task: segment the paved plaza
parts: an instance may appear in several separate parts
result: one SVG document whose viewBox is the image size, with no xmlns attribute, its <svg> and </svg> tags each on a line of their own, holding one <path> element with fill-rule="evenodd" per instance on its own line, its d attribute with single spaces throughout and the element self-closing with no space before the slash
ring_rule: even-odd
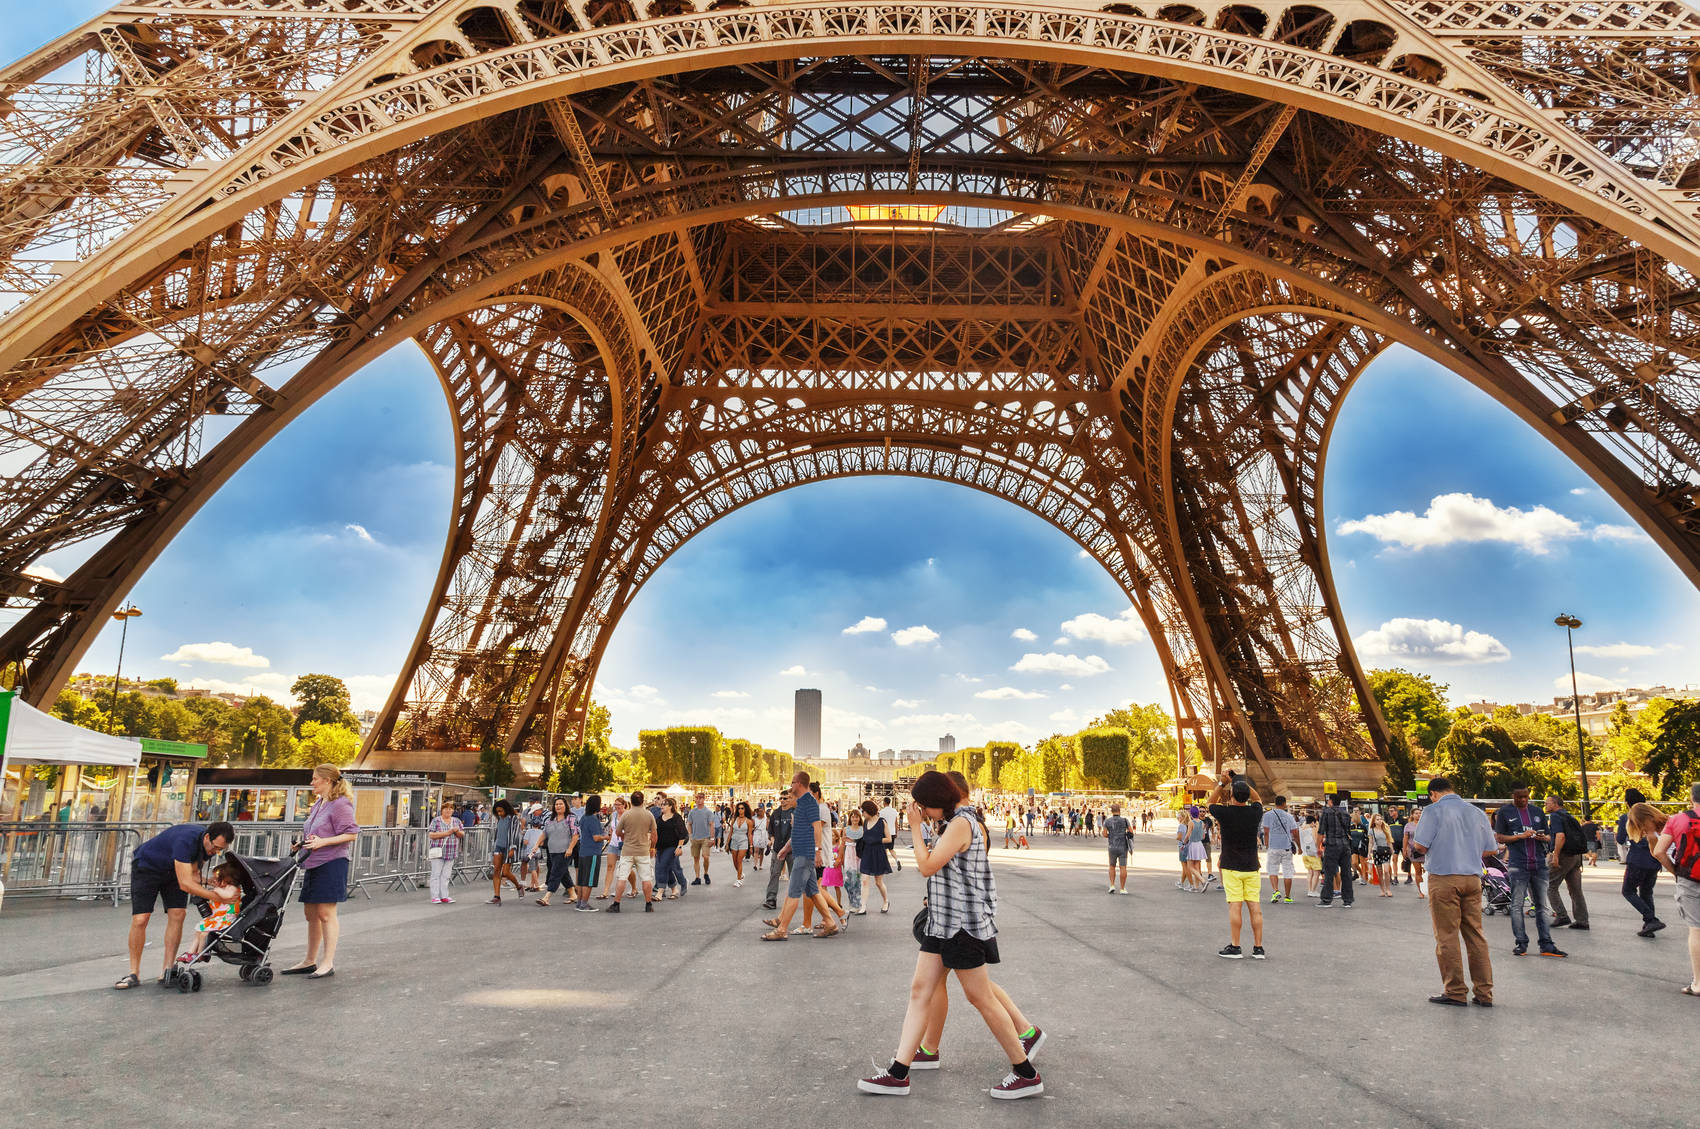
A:
<svg viewBox="0 0 1700 1129">
<path fill-rule="evenodd" d="M 1497 1124 L 1695 1126 L 1693 1057 L 1700 1002 L 1679 994 L 1687 969 L 1680 926 L 1655 941 L 1639 940 L 1613 864 L 1587 873 L 1593 931 L 1558 931 L 1569 961 L 1512 957 L 1509 922 L 1492 918 L 1497 1008 L 1440 1009 L 1425 1001 L 1438 987 L 1426 909 L 1408 886 L 1390 901 L 1360 894 L 1354 910 L 1319 910 L 1310 898 L 1267 909 L 1267 962 L 1219 960 L 1227 926 L 1220 892 L 1190 896 L 1173 889 L 1178 866 L 1162 835 L 1140 835 L 1129 897 L 1106 896 L 1099 850 L 1087 840 L 1041 836 L 1030 852 L 994 851 L 1003 962 L 995 976 L 1051 1037 L 1037 1061 L 1047 1087 L 1040 1100 L 999 1104 L 985 1094 L 1007 1067 L 978 1017 L 955 990 L 942 1071 L 919 1075 L 907 1099 L 860 1096 L 854 1082 L 893 1049 L 916 951 L 908 930 L 922 887 L 912 867 L 892 877 L 893 912 L 871 913 L 840 938 L 759 944 L 761 884 L 732 888 L 729 858 L 715 856 L 715 884 L 649 913 L 583 915 L 526 901 L 487 907 L 488 886 L 457 888 L 457 905 L 432 907 L 423 891 L 350 901 L 334 980 L 244 986 L 231 965 L 211 965 L 199 995 L 109 989 L 123 969 L 125 908 L 11 899 L 0 916 L 0 1044 L 6 1051 L 4 1126 L 181 1125 L 196 1121 L 258 1126 L 726 1125 L 1307 1126 L 1411 1127 Z M 305 933 L 295 908 L 275 951 L 281 964 L 298 958 Z M 157 916 L 143 973 L 156 967 Z"/>
</svg>

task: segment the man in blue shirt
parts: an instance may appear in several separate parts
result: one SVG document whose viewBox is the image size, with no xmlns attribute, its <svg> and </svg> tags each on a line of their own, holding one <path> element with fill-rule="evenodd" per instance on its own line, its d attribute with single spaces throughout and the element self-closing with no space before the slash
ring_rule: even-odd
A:
<svg viewBox="0 0 1700 1129">
<path fill-rule="evenodd" d="M 840 925 L 834 925 L 830 903 L 821 895 L 816 868 L 824 865 L 823 839 L 824 829 L 820 804 L 810 792 L 808 772 L 799 770 L 793 778 L 791 792 L 796 801 L 791 823 L 790 842 L 780 850 L 779 858 L 791 858 L 790 883 L 786 899 L 778 918 L 765 920 L 771 931 L 761 936 L 763 940 L 782 941 L 787 938 L 789 924 L 804 897 L 809 898 L 820 912 L 822 921 L 813 934 L 819 938 L 832 937 L 840 931 Z"/>
<path fill-rule="evenodd" d="M 712 885 L 709 869 L 714 838 L 714 814 L 707 804 L 707 798 L 705 792 L 699 791 L 695 795 L 695 802 L 689 814 L 688 820 L 690 831 L 690 849 L 695 875 L 691 885 Z"/>
<path fill-rule="evenodd" d="M 1463 953 L 1468 956 L 1470 982 L 1476 1005 L 1493 1007 L 1492 963 L 1482 924 L 1481 900 L 1483 860 L 1497 854 L 1497 841 L 1485 814 L 1453 793 L 1449 779 L 1438 775 L 1429 782 L 1430 803 L 1410 834 L 1413 852 L 1423 856 L 1427 871 L 1429 910 L 1445 992 L 1429 998 L 1431 1003 L 1467 1008 L 1469 988 L 1465 984 Z"/>
<path fill-rule="evenodd" d="M 1515 941 L 1513 956 L 1526 956 L 1528 943 L 1524 909 L 1531 895 L 1536 908 L 1535 918 L 1541 956 L 1564 958 L 1567 954 L 1557 948 L 1551 937 L 1548 895 L 1549 880 L 1546 846 L 1550 839 L 1545 813 L 1529 805 L 1530 791 L 1527 786 L 1519 785 L 1512 789 L 1512 804 L 1500 807 L 1495 813 L 1494 826 L 1496 841 L 1507 848 L 1508 875 L 1511 887 L 1510 917 Z"/>
<path fill-rule="evenodd" d="M 113 985 L 120 991 L 138 986 L 141 958 L 149 922 L 157 900 L 164 905 L 167 915 L 163 951 L 165 971 L 170 971 L 180 946 L 189 895 L 194 895 L 210 901 L 223 899 L 201 881 L 201 869 L 208 860 L 226 850 L 235 838 L 232 824 L 220 821 L 208 825 L 186 824 L 173 826 L 137 846 L 131 858 L 131 922 L 128 940 L 129 972 Z"/>
</svg>

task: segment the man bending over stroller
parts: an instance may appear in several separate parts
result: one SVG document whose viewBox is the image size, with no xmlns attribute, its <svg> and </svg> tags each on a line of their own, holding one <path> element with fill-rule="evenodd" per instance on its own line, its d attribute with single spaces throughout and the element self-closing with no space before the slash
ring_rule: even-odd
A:
<svg viewBox="0 0 1700 1129">
<path fill-rule="evenodd" d="M 156 900 L 163 902 L 167 915 L 164 943 L 164 970 L 170 970 L 181 943 L 188 898 L 191 894 L 212 901 L 223 901 L 218 890 L 201 882 L 201 864 L 226 850 L 234 840 L 234 829 L 229 822 L 219 821 L 209 825 L 187 824 L 174 826 L 141 844 L 132 857 L 131 884 L 132 916 L 128 939 L 129 973 L 112 985 L 119 991 L 138 986 L 141 958 L 148 926 Z"/>
</svg>

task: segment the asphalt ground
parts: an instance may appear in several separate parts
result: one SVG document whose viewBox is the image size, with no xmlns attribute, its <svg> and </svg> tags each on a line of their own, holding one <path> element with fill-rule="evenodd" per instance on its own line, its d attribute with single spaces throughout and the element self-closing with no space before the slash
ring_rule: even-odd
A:
<svg viewBox="0 0 1700 1129">
<path fill-rule="evenodd" d="M 123 968 L 126 909 L 87 903 L 8 900 L 0 917 L 0 1126 L 184 1125 L 192 1121 L 278 1127 L 567 1125 L 614 1126 L 890 1125 L 1411 1127 L 1498 1124 L 1680 1126 L 1700 1125 L 1694 1067 L 1700 1001 L 1680 994 L 1688 966 L 1665 878 L 1658 899 L 1672 925 L 1657 941 L 1640 940 L 1612 863 L 1586 873 L 1593 931 L 1557 931 L 1569 960 L 1512 958 L 1509 921 L 1493 917 L 1496 1008 L 1438 1008 L 1425 1000 L 1439 989 L 1426 908 L 1405 885 L 1392 900 L 1361 893 L 1353 910 L 1318 909 L 1311 898 L 1265 908 L 1267 962 L 1219 960 L 1227 921 L 1222 895 L 1177 892 L 1175 852 L 1161 833 L 1138 837 L 1128 898 L 1106 895 L 1101 847 L 1088 840 L 1041 836 L 1030 851 L 993 851 L 1000 896 L 1000 982 L 1050 1036 L 1037 1062 L 1047 1089 L 1040 1099 L 997 1103 L 986 1095 L 1008 1065 L 957 989 L 940 1072 L 918 1074 L 906 1099 L 860 1096 L 854 1082 L 894 1049 L 916 951 L 908 929 L 922 889 L 912 866 L 891 878 L 893 912 L 862 917 L 841 938 L 759 943 L 763 882 L 733 888 L 729 857 L 715 854 L 715 883 L 651 913 L 583 914 L 526 901 L 487 906 L 488 887 L 456 887 L 457 905 L 431 906 L 425 891 L 358 897 L 345 907 L 336 978 L 248 987 L 229 964 L 206 965 L 203 992 L 111 991 Z M 299 958 L 306 931 L 295 908 L 274 950 L 280 966 Z M 143 974 L 156 969 L 162 920 L 155 918 Z"/>
</svg>

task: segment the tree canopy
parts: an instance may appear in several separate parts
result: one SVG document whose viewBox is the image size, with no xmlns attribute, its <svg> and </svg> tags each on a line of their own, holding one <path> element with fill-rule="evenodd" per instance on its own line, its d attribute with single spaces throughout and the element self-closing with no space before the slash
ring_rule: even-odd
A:
<svg viewBox="0 0 1700 1129">
<path fill-rule="evenodd" d="M 1451 729 L 1452 719 L 1445 699 L 1449 685 L 1437 683 L 1431 676 L 1397 668 L 1370 671 L 1368 677 L 1370 691 L 1390 727 L 1404 730 L 1409 739 L 1432 752 Z"/>
</svg>

